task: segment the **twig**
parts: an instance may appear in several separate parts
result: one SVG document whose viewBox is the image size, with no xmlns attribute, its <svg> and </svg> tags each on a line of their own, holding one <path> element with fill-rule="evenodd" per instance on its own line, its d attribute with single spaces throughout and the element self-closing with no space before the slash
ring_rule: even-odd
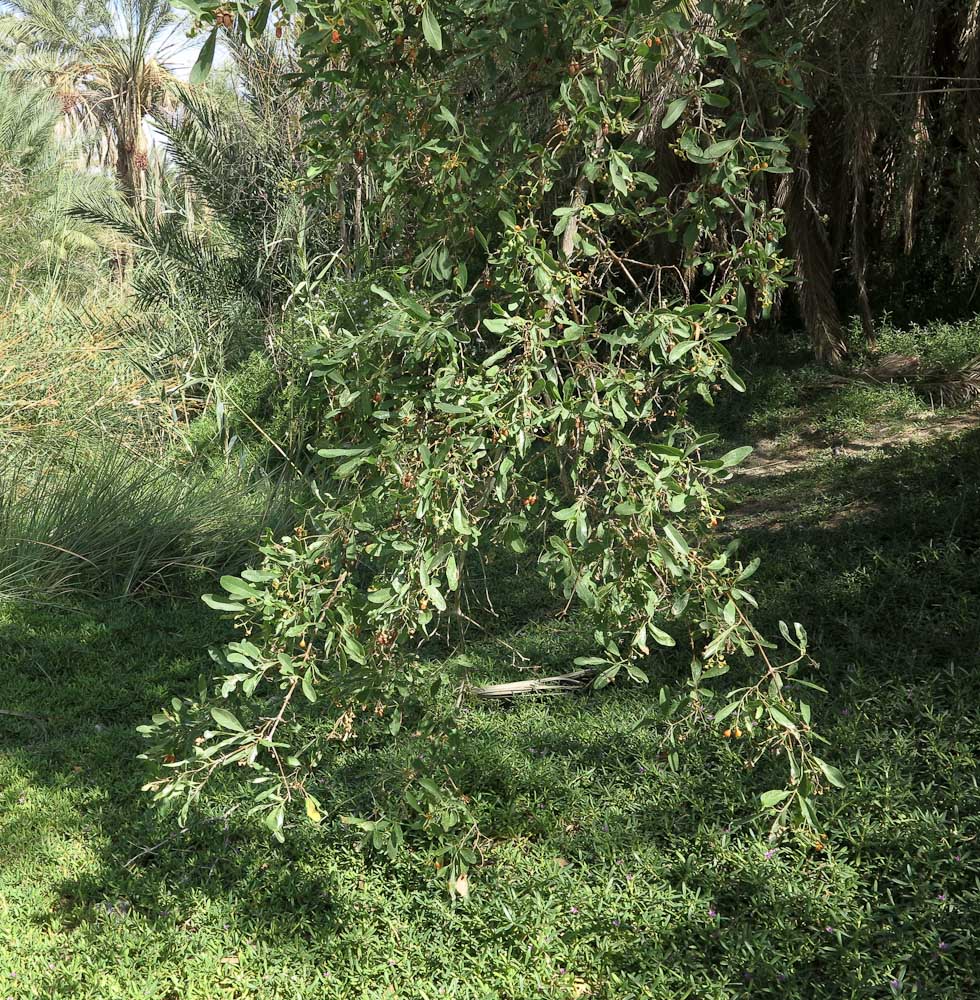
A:
<svg viewBox="0 0 980 1000">
<path fill-rule="evenodd" d="M 144 857 L 155 853 L 162 847 L 173 840 L 185 835 L 191 831 L 192 827 L 183 827 L 176 830 L 159 842 L 140 851 L 124 863 L 124 867 L 128 867 Z M 236 804 L 224 813 L 218 816 L 209 817 L 200 821 L 198 825 L 202 826 L 222 820 L 226 820 L 240 807 Z"/>
<path fill-rule="evenodd" d="M 24 719 L 41 723 L 45 723 L 50 721 L 47 717 L 42 717 L 19 711 L 0 709 L 0 715 Z"/>
</svg>

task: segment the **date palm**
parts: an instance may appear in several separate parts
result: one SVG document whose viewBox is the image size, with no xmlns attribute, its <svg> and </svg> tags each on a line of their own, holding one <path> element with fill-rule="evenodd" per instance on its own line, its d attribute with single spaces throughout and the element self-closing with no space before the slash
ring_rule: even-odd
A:
<svg viewBox="0 0 980 1000">
<path fill-rule="evenodd" d="M 12 72 L 45 84 L 54 92 L 68 121 L 97 138 L 97 152 L 104 165 L 113 169 L 122 192 L 130 204 L 137 204 L 143 196 L 148 155 L 147 119 L 165 105 L 171 76 L 166 64 L 179 46 L 179 25 L 168 0 L 121 0 L 111 5 L 90 0 L 5 0 L 4 46 L 12 51 L 9 62 Z"/>
<path fill-rule="evenodd" d="M 107 228 L 71 215 L 68 211 L 77 201 L 99 197 L 109 202 L 119 199 L 108 176 L 77 169 L 73 148 L 60 140 L 56 134 L 59 110 L 53 99 L 36 88 L 17 87 L 6 74 L 0 73 L 0 301 L 7 301 L 18 288 L 43 286 L 52 282 L 62 287 L 70 283 L 82 287 L 94 278 L 117 238 Z M 71 267 L 64 266 L 70 257 Z"/>
<path fill-rule="evenodd" d="M 776 195 L 785 208 L 791 247 L 796 257 L 801 311 L 818 356 L 833 363 L 848 351 L 838 309 L 841 303 L 857 312 L 868 336 L 872 336 L 874 309 L 900 310 L 904 299 L 940 298 L 959 307 L 976 297 L 980 267 L 980 0 L 774 0 L 771 22 L 802 43 L 804 60 L 799 81 L 812 105 L 799 119 L 793 174 L 782 178 Z"/>
</svg>

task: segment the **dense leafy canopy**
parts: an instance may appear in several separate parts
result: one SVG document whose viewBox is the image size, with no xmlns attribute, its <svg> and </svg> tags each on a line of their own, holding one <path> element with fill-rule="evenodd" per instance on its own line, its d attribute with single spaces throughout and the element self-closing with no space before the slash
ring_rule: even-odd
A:
<svg viewBox="0 0 980 1000">
<path fill-rule="evenodd" d="M 217 656 L 228 672 L 217 694 L 171 705 L 146 728 L 168 765 L 152 785 L 158 799 L 189 805 L 216 770 L 234 762 L 248 768 L 269 826 L 280 835 L 289 801 L 298 797 L 316 820 L 315 762 L 350 738 L 367 738 L 382 725 L 395 735 L 405 722 L 439 740 L 452 740 L 451 712 L 431 707 L 437 691 L 459 680 L 418 670 L 417 645 L 440 631 L 451 639 L 490 613 L 481 593 L 483 560 L 502 550 L 517 553 L 569 609 L 577 604 L 593 625 L 596 652 L 577 661 L 599 688 L 624 675 L 645 683 L 659 647 L 675 647 L 682 618 L 693 626 L 690 692 L 664 708 L 756 733 L 758 754 L 781 750 L 790 762 L 790 787 L 767 794 L 779 828 L 792 813 L 813 824 L 812 792 L 839 775 L 810 750 L 808 707 L 787 697 L 783 682 L 805 655 L 805 632 L 782 629 L 793 655 L 784 667 L 748 617 L 755 600 L 744 586 L 758 564 L 739 561 L 736 542 L 718 541 L 719 487 L 749 449 L 717 456 L 685 416 L 692 397 L 711 401 L 724 383 L 741 389 L 725 346 L 745 321 L 750 296 L 764 310 L 784 280 L 780 216 L 764 199 L 763 176 L 788 172 L 786 128 L 800 99 L 790 58 L 768 50 L 761 4 L 474 3 L 466 1 L 409 10 L 378 2 L 304 7 L 299 82 L 313 94 L 311 198 L 336 198 L 347 248 L 378 304 L 365 314 L 309 302 L 305 321 L 320 333 L 312 370 L 332 431 L 319 445 L 321 510 L 293 536 L 267 542 L 261 567 L 221 581 L 229 596 L 209 601 L 239 617 L 244 636 Z M 450 776 L 411 775 L 391 815 L 357 819 L 375 845 L 394 852 L 408 827 L 442 827 L 456 873 L 476 858 L 469 844 L 479 824 Z M 757 664 L 755 676 L 721 697 L 703 683 L 730 672 L 729 655 Z M 252 21 L 203 6 L 195 11 L 245 35 L 262 30 L 268 6 Z M 307 719 L 325 711 L 333 723 L 325 739 Z"/>
</svg>

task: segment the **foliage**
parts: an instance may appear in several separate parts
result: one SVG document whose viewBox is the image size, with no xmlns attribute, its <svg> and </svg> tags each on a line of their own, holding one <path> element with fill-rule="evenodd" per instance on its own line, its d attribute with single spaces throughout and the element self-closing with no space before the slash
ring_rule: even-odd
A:
<svg viewBox="0 0 980 1000">
<path fill-rule="evenodd" d="M 170 0 L 119 0 L 112 5 L 84 0 L 3 0 L 2 36 L 14 45 L 8 67 L 22 78 L 44 83 L 59 101 L 66 119 L 79 129 L 101 136 L 100 161 L 114 169 L 120 191 L 130 204 L 138 204 L 144 195 L 148 153 L 146 119 L 165 105 L 170 75 L 165 63 L 173 48 L 175 18 Z"/>
<path fill-rule="evenodd" d="M 5 596 L 51 596 L 74 592 L 99 592 L 122 596 L 142 591 L 171 589 L 193 572 L 214 571 L 241 563 L 265 528 L 281 524 L 287 505 L 271 490 L 249 485 L 232 474 L 207 478 L 184 475 L 110 440 L 93 450 L 82 448 L 45 455 L 23 449 L 6 453 L 0 472 L 0 592 Z"/>
<path fill-rule="evenodd" d="M 60 609 L 3 606 L 0 621 L 12 663 L 0 678 L 0 707 L 46 720 L 0 715 L 0 895 L 0 972 L 11 994 L 63 999 L 177 995 L 202 1000 L 255 996 L 309 1000 L 390 993 L 421 998 L 523 996 L 767 998 L 798 1000 L 904 996 L 957 1000 L 977 993 L 978 761 L 980 606 L 977 572 L 980 436 L 964 437 L 753 480 L 746 501 L 780 510 L 780 530 L 755 529 L 750 541 L 767 565 L 756 586 L 761 605 L 803 612 L 822 655 L 822 731 L 858 778 L 834 798 L 819 851 L 813 839 L 765 845 L 745 820 L 743 798 L 767 787 L 768 767 L 746 770 L 747 744 L 701 731 L 683 745 L 678 772 L 664 761 L 656 731 L 634 728 L 657 700 L 646 687 L 614 687 L 599 696 L 517 702 L 509 712 L 479 706 L 465 714 L 465 783 L 485 793 L 488 861 L 465 904 L 428 891 L 435 856 L 420 845 L 390 867 L 358 851 L 339 822 L 305 826 L 279 846 L 232 809 L 238 798 L 226 788 L 208 815 L 182 835 L 139 806 L 135 724 L 172 689 L 193 684 L 217 622 L 190 603 L 99 603 L 69 615 Z M 589 641 L 588 629 L 542 619 L 526 623 L 525 601 L 538 608 L 535 582 L 506 579 L 512 617 L 497 635 L 545 670 L 559 669 Z M 325 804 L 347 810 L 372 798 L 366 773 L 399 774 L 419 753 L 417 740 L 365 747 L 324 774 Z M 497 644 L 489 636 L 470 652 L 490 680 L 508 674 Z"/>
<path fill-rule="evenodd" d="M 81 438 L 112 436 L 148 454 L 160 454 L 169 434 L 169 416 L 146 379 L 128 360 L 128 342 L 111 332 L 125 306 L 119 291 L 99 281 L 84 298 L 66 295 L 63 290 L 37 289 L 37 295 L 22 293 L 0 315 L 4 333 L 0 346 L 0 441 L 7 446 L 26 441 L 63 444 Z"/>
<path fill-rule="evenodd" d="M 36 294 L 41 287 L 78 290 L 98 279 L 107 254 L 108 233 L 99 227 L 69 218 L 66 213 L 76 199 L 100 195 L 110 200 L 114 194 L 105 179 L 78 170 L 71 146 L 60 142 L 57 133 L 58 110 L 52 101 L 36 87 L 22 87 L 6 73 L 0 73 L 0 291 L 5 309 L 28 288 Z"/>
<path fill-rule="evenodd" d="M 658 649 L 676 646 L 675 621 L 693 622 L 691 683 L 682 698 L 663 693 L 666 713 L 713 722 L 727 733 L 755 732 L 761 755 L 784 754 L 790 787 L 766 793 L 776 833 L 791 817 L 815 825 L 814 794 L 841 775 L 812 752 L 808 704 L 783 690 L 806 656 L 806 632 L 780 625 L 790 655 L 784 662 L 752 624 L 746 582 L 756 570 L 712 534 L 720 514 L 718 487 L 750 449 L 735 449 L 718 458 L 685 417 L 691 398 L 711 399 L 723 381 L 741 389 L 724 345 L 744 323 L 750 287 L 764 308 L 781 284 L 780 217 L 760 196 L 759 177 L 789 171 L 783 128 L 795 105 L 781 79 L 796 72 L 782 55 L 748 64 L 741 50 L 766 46 L 761 4 L 603 8 L 577 2 L 531 9 L 463 0 L 405 15 L 382 4 L 306 9 L 302 74 L 319 106 L 309 133 L 317 158 L 309 172 L 342 203 L 344 226 L 381 303 L 360 326 L 346 308 L 311 299 L 306 320 L 322 341 L 310 359 L 332 430 L 321 444 L 320 508 L 308 527 L 264 545 L 262 566 L 221 581 L 229 596 L 207 600 L 238 617 L 243 637 L 217 656 L 227 672 L 215 692 L 172 703 L 143 728 L 166 767 L 147 787 L 184 816 L 215 772 L 236 763 L 249 771 L 258 810 L 279 837 L 294 799 L 318 822 L 316 771 L 348 742 L 408 729 L 455 747 L 452 703 L 466 696 L 458 673 L 423 669 L 416 648 L 439 633 L 456 645 L 466 627 L 493 613 L 482 596 L 482 564 L 500 550 L 518 553 L 566 607 L 584 607 L 596 648 L 577 660 L 599 688 L 625 677 L 645 683 Z M 412 824 L 445 841 L 451 888 L 477 854 L 468 796 L 455 776 L 420 770 L 388 798 L 391 814 L 350 817 L 375 847 L 393 853 Z M 708 682 L 730 673 L 730 657 L 755 669 L 722 696 Z M 668 747 L 681 738 L 676 724 L 666 724 Z M 316 720 L 325 714 L 333 725 L 318 736 Z"/>
<path fill-rule="evenodd" d="M 230 41 L 221 77 L 205 86 L 171 86 L 174 108 L 157 112 L 155 122 L 167 149 L 166 168 L 153 173 L 162 185 L 137 205 L 92 198 L 76 206 L 74 215 L 112 229 L 135 250 L 129 283 L 133 307 L 120 324 L 120 335 L 134 346 L 140 368 L 179 405 L 187 446 L 204 461 L 225 462 L 230 455 L 243 468 L 304 467 L 314 416 L 294 398 L 306 372 L 298 370 L 299 347 L 286 308 L 296 286 L 310 284 L 329 265 L 338 229 L 322 206 L 305 204 L 298 178 L 306 172 L 305 154 L 298 141 L 305 99 L 286 82 L 296 63 L 288 43 L 269 38 L 251 47 Z"/>
</svg>

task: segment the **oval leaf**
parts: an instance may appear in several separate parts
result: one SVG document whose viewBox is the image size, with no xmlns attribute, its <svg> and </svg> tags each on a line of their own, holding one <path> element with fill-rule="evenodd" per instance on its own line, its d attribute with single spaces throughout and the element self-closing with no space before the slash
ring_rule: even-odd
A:
<svg viewBox="0 0 980 1000">
<path fill-rule="evenodd" d="M 760 797 L 763 807 L 768 808 L 775 806 L 786 799 L 792 793 L 788 790 L 784 789 L 775 789 L 764 792 Z"/>
<path fill-rule="evenodd" d="M 442 47 L 442 33 L 441 28 L 430 4 L 426 4 L 422 13 L 422 27 L 425 38 L 429 45 L 437 51 L 441 51 Z"/>
<path fill-rule="evenodd" d="M 244 728 L 233 713 L 225 709 L 215 707 L 211 709 L 211 713 L 212 717 L 217 724 L 223 728 L 237 732 L 244 732 Z"/>
<path fill-rule="evenodd" d="M 838 788 L 845 788 L 845 781 L 842 773 L 839 769 L 819 758 L 815 758 L 816 762 L 827 779 L 832 785 Z"/>
<path fill-rule="evenodd" d="M 675 99 L 669 106 L 661 124 L 664 129 L 671 127 L 680 117 L 688 105 L 688 97 Z"/>
</svg>

